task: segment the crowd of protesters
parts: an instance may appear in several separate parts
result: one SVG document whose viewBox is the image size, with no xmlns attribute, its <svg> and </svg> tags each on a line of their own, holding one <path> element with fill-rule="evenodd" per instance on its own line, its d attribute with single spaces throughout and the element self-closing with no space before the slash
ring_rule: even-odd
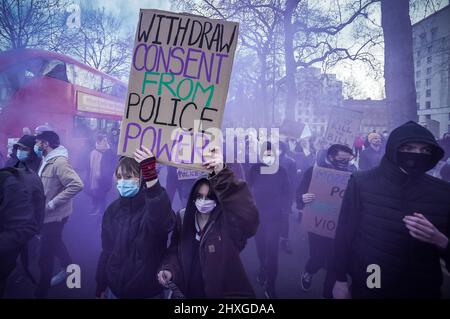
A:
<svg viewBox="0 0 450 319">
<path fill-rule="evenodd" d="M 303 290 L 309 291 L 315 274 L 322 268 L 326 271 L 322 293 L 325 298 L 440 298 L 444 271 L 440 259 L 450 271 L 450 133 L 437 141 L 428 130 L 412 121 L 391 131 L 374 132 L 356 137 L 353 145 L 328 144 L 319 136 L 299 139 L 283 138 L 277 145 L 267 142 L 262 145 L 257 163 L 225 163 L 224 149 L 210 148 L 208 161 L 203 166 L 208 173 L 196 178 L 180 178 L 179 168 L 165 166 L 165 179 L 160 181 L 161 166 L 157 165 L 155 157 L 148 148 L 137 149 L 132 157 L 117 156 L 118 128 L 109 133 L 97 132 L 92 140 L 88 138 L 74 163 L 56 131 L 47 125 L 37 127 L 34 133 L 29 131 L 14 144 L 8 158 L 1 157 L 3 168 L 0 172 L 0 297 L 4 292 L 8 278 L 15 268 L 20 268 L 35 284 L 35 298 L 47 298 L 50 288 L 65 281 L 68 275 L 66 269 L 73 261 L 61 235 L 73 211 L 72 202 L 82 190 L 93 200 L 90 214 L 101 218 L 101 252 L 97 265 L 95 297 L 103 298 L 255 298 L 255 293 L 240 254 L 250 238 L 254 237 L 259 265 L 256 282 L 264 286 L 265 298 L 277 298 L 277 279 L 280 249 L 287 254 L 294 254 L 290 238 L 299 234 L 289 234 L 290 215 L 297 211 L 302 218 L 302 211 L 318 197 L 309 190 L 314 166 L 352 173 L 343 200 L 335 238 L 324 237 L 314 233 L 308 233 L 309 257 L 304 265 L 299 263 L 298 283 Z M 32 240 L 38 241 L 40 277 L 36 281 L 27 269 L 27 247 Z M 382 268 L 383 286 L 379 289 L 371 289 L 366 286 L 367 265 L 377 264 Z M 276 162 L 279 168 L 272 174 L 261 174 L 262 168 L 272 167 Z M 182 208 L 174 211 L 173 202 L 177 193 Z M 117 190 L 116 200 L 110 201 L 108 197 L 114 185 Z M 56 259 L 60 268 L 54 269 Z"/>
</svg>

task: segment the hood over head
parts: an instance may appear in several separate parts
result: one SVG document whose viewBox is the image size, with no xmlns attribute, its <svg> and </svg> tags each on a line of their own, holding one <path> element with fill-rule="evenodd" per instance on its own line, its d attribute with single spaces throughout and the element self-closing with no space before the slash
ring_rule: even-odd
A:
<svg viewBox="0 0 450 319">
<path fill-rule="evenodd" d="M 428 170 L 434 167 L 444 156 L 444 150 L 439 145 L 430 131 L 413 121 L 409 121 L 393 130 L 387 141 L 386 150 L 384 157 L 390 162 L 398 166 L 397 152 L 400 146 L 407 143 L 424 143 L 429 145 L 433 148 L 432 155 L 432 161 L 430 161 L 430 166 Z"/>
</svg>

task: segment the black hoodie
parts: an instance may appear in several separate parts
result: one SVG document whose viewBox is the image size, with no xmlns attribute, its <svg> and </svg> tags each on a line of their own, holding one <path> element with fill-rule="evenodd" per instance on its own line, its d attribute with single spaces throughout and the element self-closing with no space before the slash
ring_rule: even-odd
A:
<svg viewBox="0 0 450 319">
<path fill-rule="evenodd" d="M 428 175 L 412 176 L 403 172 L 397 163 L 397 150 L 403 144 L 410 142 L 422 142 L 433 146 L 433 160 L 429 168 L 430 170 L 443 157 L 443 152 L 430 132 L 414 122 L 409 122 L 393 130 L 388 140 L 385 154 L 380 165 L 372 170 L 354 173 L 350 179 L 343 201 L 335 239 L 336 257 L 335 265 L 338 281 L 345 281 L 348 273 L 352 278 L 352 297 L 358 298 L 440 298 L 440 287 L 442 283 L 442 272 L 440 264 L 440 256 L 445 260 L 447 269 L 450 269 L 450 247 L 443 251 L 433 245 L 422 242 L 412 237 L 405 225 L 403 218 L 416 212 L 422 213 L 439 231 L 450 237 L 450 184 Z M 381 270 L 381 288 L 368 289 L 366 282 L 368 276 L 367 267 L 372 264 L 379 265 Z"/>
</svg>

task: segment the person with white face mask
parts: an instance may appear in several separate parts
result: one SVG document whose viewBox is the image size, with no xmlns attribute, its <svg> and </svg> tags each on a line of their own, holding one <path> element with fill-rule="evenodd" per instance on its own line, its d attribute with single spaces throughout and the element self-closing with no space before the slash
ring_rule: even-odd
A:
<svg viewBox="0 0 450 319">
<path fill-rule="evenodd" d="M 210 149 L 212 158 L 203 165 L 210 172 L 209 176 L 201 178 L 194 183 L 185 209 L 180 210 L 177 214 L 177 224 L 173 232 L 170 246 L 158 273 L 158 279 L 161 285 L 171 289 L 178 287 L 184 298 L 255 298 L 254 293 L 239 256 L 246 244 L 246 240 L 255 234 L 259 223 L 258 213 L 255 203 L 247 185 L 244 181 L 236 178 L 231 170 L 224 166 L 222 154 L 218 148 Z M 173 298 L 176 293 L 173 289 Z"/>
<path fill-rule="evenodd" d="M 46 298 L 50 287 L 63 283 L 69 274 L 66 270 L 68 265 L 72 264 L 72 259 L 63 241 L 62 235 L 65 225 L 73 211 L 72 206 L 73 198 L 82 190 L 84 186 L 80 178 L 71 165 L 69 161 L 69 157 L 67 149 L 61 145 L 59 135 L 53 131 L 42 131 L 36 137 L 36 143 L 34 146 L 34 153 L 43 160 L 37 174 L 41 179 L 44 189 L 46 200 L 44 222 L 41 233 L 40 258 L 39 262 L 40 268 L 40 279 L 35 292 L 35 298 Z M 54 262 L 55 257 L 59 260 L 61 269 L 57 274 L 52 277 Z"/>
<path fill-rule="evenodd" d="M 261 223 L 255 238 L 257 253 L 260 265 L 260 268 L 256 279 L 259 284 L 266 286 L 265 293 L 265 297 L 269 299 L 277 298 L 276 289 L 276 281 L 278 270 L 278 257 L 280 236 L 282 232 L 283 222 L 283 215 L 290 210 L 291 187 L 288 176 L 284 167 L 279 166 L 277 171 L 267 174 L 263 174 L 263 168 L 269 169 L 262 166 L 270 166 L 277 162 L 278 153 L 269 142 L 262 146 L 262 163 L 255 164 L 251 167 L 248 181 L 255 199 L 256 205 L 259 210 Z"/>
</svg>

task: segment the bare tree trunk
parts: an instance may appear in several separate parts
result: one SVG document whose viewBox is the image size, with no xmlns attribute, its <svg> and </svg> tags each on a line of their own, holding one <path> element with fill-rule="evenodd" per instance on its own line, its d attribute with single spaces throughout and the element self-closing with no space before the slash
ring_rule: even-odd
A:
<svg viewBox="0 0 450 319">
<path fill-rule="evenodd" d="M 381 0 L 382 26 L 384 35 L 385 55 L 384 71 L 385 85 L 387 103 L 390 114 L 390 124 L 392 129 L 410 120 L 417 121 L 416 94 L 414 80 L 414 64 L 413 59 L 412 28 L 409 13 L 409 0 Z"/>
<path fill-rule="evenodd" d="M 287 0 L 286 4 L 286 8 L 284 12 L 284 29 L 285 33 L 284 44 L 285 57 L 286 77 L 285 81 L 287 90 L 286 99 L 285 115 L 285 119 L 290 119 L 295 120 L 295 111 L 297 100 L 297 92 L 295 75 L 296 71 L 296 64 L 294 56 L 294 50 L 293 46 L 294 38 L 294 32 L 292 22 L 292 16 L 295 9 L 299 1 L 300 0 Z"/>
<path fill-rule="evenodd" d="M 258 109 L 261 110 L 262 124 L 265 126 L 269 127 L 269 107 L 267 89 L 268 85 L 267 76 L 268 71 L 267 64 L 267 54 L 260 54 L 258 55 L 260 62 L 260 68 L 259 91 L 259 104 Z"/>
</svg>

